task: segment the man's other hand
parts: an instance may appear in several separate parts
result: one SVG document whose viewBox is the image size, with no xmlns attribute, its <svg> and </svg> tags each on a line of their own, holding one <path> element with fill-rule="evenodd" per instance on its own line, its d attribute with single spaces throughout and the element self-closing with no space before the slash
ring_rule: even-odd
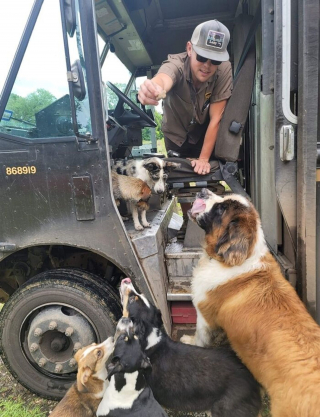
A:
<svg viewBox="0 0 320 417">
<path fill-rule="evenodd" d="M 197 159 L 191 161 L 191 164 L 194 169 L 194 172 L 200 175 L 205 175 L 210 173 L 211 166 L 210 165 L 208 161 L 203 159 Z"/>
</svg>

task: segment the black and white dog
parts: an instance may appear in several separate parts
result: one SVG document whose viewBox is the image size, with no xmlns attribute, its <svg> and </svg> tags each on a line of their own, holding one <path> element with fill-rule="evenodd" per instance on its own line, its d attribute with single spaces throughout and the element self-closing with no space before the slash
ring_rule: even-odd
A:
<svg viewBox="0 0 320 417">
<path fill-rule="evenodd" d="M 168 417 L 157 401 L 156 401 L 150 388 L 147 384 L 144 376 L 145 372 L 150 372 L 151 366 L 150 360 L 142 350 L 140 344 L 138 337 L 134 334 L 132 321 L 128 318 L 124 317 L 118 322 L 115 338 L 116 341 L 112 359 L 107 367 L 108 371 L 109 385 L 97 410 L 97 417 L 122 417 L 126 416 L 135 417 Z"/>
<path fill-rule="evenodd" d="M 134 288 L 129 278 L 125 278 L 121 283 L 120 292 L 123 308 L 123 315 L 130 317 L 134 325 L 134 330 L 139 338 L 142 347 L 152 363 L 152 372 L 145 376 L 152 390 L 156 400 L 164 407 L 182 411 L 205 411 L 210 410 L 213 416 L 226 417 L 257 417 L 261 406 L 260 387 L 246 367 L 241 362 L 232 350 L 224 347 L 208 349 L 172 341 L 162 328 L 161 312 L 149 302 L 143 294 L 139 294 Z"/>
<path fill-rule="evenodd" d="M 170 171 L 180 166 L 180 164 L 169 162 L 157 157 L 152 157 L 144 160 L 117 160 L 112 168 L 115 171 L 119 174 L 139 178 L 147 184 L 154 193 L 159 194 L 163 194 L 166 189 L 166 181 Z M 146 209 L 141 210 L 141 225 L 139 221 L 137 205 L 130 204 L 130 210 L 132 214 L 135 230 L 143 230 L 144 227 L 151 227 L 146 218 Z"/>
</svg>

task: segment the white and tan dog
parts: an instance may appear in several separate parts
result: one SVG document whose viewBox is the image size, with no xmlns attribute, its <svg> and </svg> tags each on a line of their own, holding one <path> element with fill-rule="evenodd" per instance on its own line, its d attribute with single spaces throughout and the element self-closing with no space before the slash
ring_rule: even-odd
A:
<svg viewBox="0 0 320 417">
<path fill-rule="evenodd" d="M 50 415 L 50 417 L 94 417 L 108 385 L 106 363 L 113 351 L 114 347 L 113 337 L 109 337 L 106 341 L 98 345 L 94 343 L 79 350 L 74 357 L 78 364 L 77 380 L 70 388 L 64 397 L 55 408 Z"/>
<path fill-rule="evenodd" d="M 166 181 L 170 171 L 180 166 L 180 164 L 169 162 L 157 157 L 153 157 L 143 160 L 117 160 L 115 164 L 112 168 L 113 171 L 125 176 L 138 178 L 146 183 L 155 194 L 163 194 L 166 189 Z M 144 227 L 151 227 L 146 218 L 146 213 L 147 207 L 137 207 L 135 204 L 130 204 L 130 209 L 132 213 L 134 224 L 136 230 L 143 230 Z M 138 218 L 138 208 L 141 210 L 141 225 Z"/>
<path fill-rule="evenodd" d="M 112 171 L 112 180 L 113 194 L 115 199 L 118 206 L 120 205 L 120 200 L 122 199 L 127 202 L 130 206 L 133 216 L 134 226 L 136 230 L 141 230 L 142 227 L 139 221 L 138 214 L 141 211 L 141 220 L 144 226 L 146 227 L 150 226 L 146 219 L 146 212 L 149 208 L 148 201 L 151 195 L 151 190 L 147 184 L 142 180 L 138 178 L 125 176 Z M 125 217 L 123 220 L 127 220 Z"/>
<path fill-rule="evenodd" d="M 203 255 L 194 271 L 192 286 L 193 299 L 198 315 L 196 338 L 195 343 L 201 346 L 210 346 L 212 336 L 217 329 L 222 328 L 226 333 L 233 348 L 258 381 L 265 387 L 271 398 L 271 412 L 273 417 L 320 417 L 320 328 L 312 318 L 288 281 L 282 276 L 279 266 L 269 251 L 266 245 L 258 214 L 254 207 L 246 198 L 234 194 L 220 197 L 204 189 L 198 195 L 189 214 L 206 233 L 205 239 L 206 243 Z"/>
</svg>

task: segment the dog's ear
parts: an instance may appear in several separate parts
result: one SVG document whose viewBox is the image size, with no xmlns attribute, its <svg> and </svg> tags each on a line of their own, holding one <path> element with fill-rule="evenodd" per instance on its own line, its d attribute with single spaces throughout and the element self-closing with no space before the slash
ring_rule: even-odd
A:
<svg viewBox="0 0 320 417">
<path fill-rule="evenodd" d="M 143 183 L 141 190 L 141 199 L 144 200 L 148 200 L 151 195 L 151 190 L 147 184 L 145 183 Z"/>
<path fill-rule="evenodd" d="M 133 332 L 139 339 L 143 339 L 143 338 L 145 334 L 146 329 L 144 324 L 143 321 L 139 320 L 135 320 L 133 326 Z"/>
<path fill-rule="evenodd" d="M 122 371 L 123 370 L 123 366 L 120 361 L 120 359 L 118 356 L 114 356 L 111 361 L 107 366 L 108 376 L 109 381 L 112 376 L 113 375 Z"/>
<path fill-rule="evenodd" d="M 149 358 L 145 355 L 144 356 L 141 362 L 141 368 L 145 370 L 151 370 L 152 366 L 152 365 Z"/>
<path fill-rule="evenodd" d="M 215 248 L 217 255 L 221 256 L 227 265 L 232 266 L 240 265 L 248 258 L 251 245 L 251 235 L 246 233 L 242 229 L 240 223 L 236 220 L 229 222 L 224 234 L 220 238 L 217 243 Z"/>
<path fill-rule="evenodd" d="M 89 367 L 85 367 L 87 368 L 83 368 L 80 370 L 78 370 L 77 381 L 77 388 L 79 392 L 87 392 L 86 384 L 88 381 L 93 372 L 92 371 Z"/>
<path fill-rule="evenodd" d="M 148 160 L 147 160 L 143 163 L 143 167 L 149 171 L 150 172 L 155 172 L 160 171 L 160 167 L 156 163 L 152 162 L 148 162 Z"/>
<path fill-rule="evenodd" d="M 177 168 L 179 168 L 181 165 L 182 164 L 178 163 L 166 161 L 165 164 L 164 168 L 166 172 L 167 171 L 170 172 Z"/>
<path fill-rule="evenodd" d="M 156 326 L 159 328 L 161 328 L 163 324 L 162 315 L 161 311 L 158 309 L 157 308 L 156 315 Z"/>
</svg>

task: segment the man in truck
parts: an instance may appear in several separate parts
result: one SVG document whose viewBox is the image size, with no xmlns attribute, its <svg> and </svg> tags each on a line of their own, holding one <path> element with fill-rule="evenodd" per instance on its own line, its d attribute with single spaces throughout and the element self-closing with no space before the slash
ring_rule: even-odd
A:
<svg viewBox="0 0 320 417">
<path fill-rule="evenodd" d="M 205 175 L 215 171 L 219 166 L 218 161 L 213 159 L 213 152 L 219 128 L 220 121 L 228 99 L 232 93 L 232 70 L 227 49 L 230 37 L 229 29 L 216 19 L 199 24 L 195 29 L 191 38 L 187 43 L 185 52 L 179 54 L 169 55 L 167 60 L 163 62 L 157 74 L 150 80 L 145 80 L 141 86 L 138 95 L 141 104 L 158 105 L 159 99 L 163 98 L 163 113 L 162 128 L 164 135 L 166 149 L 176 152 L 182 158 L 189 158 L 182 162 L 182 167 L 171 175 L 175 177 L 191 176 L 193 171 L 200 175 Z"/>
</svg>

